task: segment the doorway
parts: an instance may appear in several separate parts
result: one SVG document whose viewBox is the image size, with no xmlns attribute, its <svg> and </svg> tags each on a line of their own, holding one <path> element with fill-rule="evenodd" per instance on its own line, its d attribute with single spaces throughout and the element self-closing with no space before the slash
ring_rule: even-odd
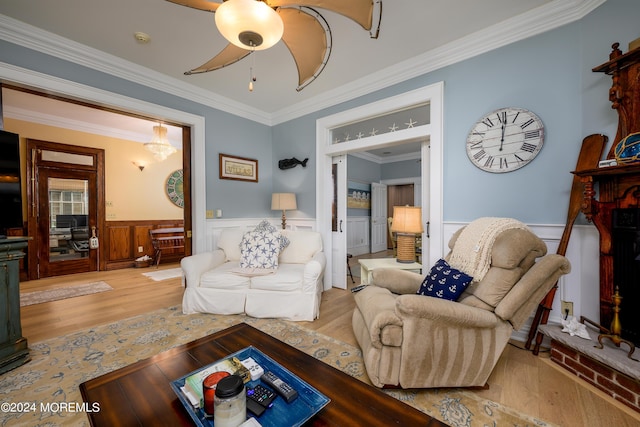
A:
<svg viewBox="0 0 640 427">
<path fill-rule="evenodd" d="M 318 165 L 316 169 L 316 227 L 323 237 L 326 252 L 333 253 L 331 225 L 332 214 L 331 209 L 332 189 L 328 184 L 330 180 L 333 157 L 355 152 L 413 142 L 421 142 L 421 177 L 420 185 L 423 222 L 425 227 L 423 238 L 422 261 L 431 266 L 443 253 L 442 185 L 443 175 L 442 165 L 443 133 L 443 81 L 426 87 L 319 119 L 316 123 L 316 153 Z M 428 124 L 415 126 L 410 119 L 405 129 L 398 130 L 395 126 L 391 132 L 376 134 L 376 128 L 366 137 L 335 142 L 332 134 L 333 130 L 352 123 L 370 120 L 374 121 L 383 115 L 428 105 Z M 328 257 L 324 277 L 324 288 L 329 289 L 334 286 L 346 289 L 346 275 L 340 277 L 338 283 L 332 283 L 333 257 Z M 340 243 L 341 247 L 336 249 L 336 262 L 346 257 L 346 244 Z"/>
<path fill-rule="evenodd" d="M 387 186 L 387 218 L 393 218 L 393 210 L 394 206 L 414 206 L 415 203 L 414 198 L 415 184 L 403 184 L 401 185 L 391 185 Z M 387 249 L 392 249 L 393 247 L 391 239 L 391 232 L 387 229 Z"/>
<path fill-rule="evenodd" d="M 53 276 L 87 272 L 99 270 L 99 237 L 104 219 L 104 150 L 91 148 L 27 139 L 27 181 L 32 184 L 27 187 L 28 219 L 27 223 L 28 235 L 33 236 L 33 244 L 29 246 L 29 268 L 28 275 L 31 280 Z"/>
<path fill-rule="evenodd" d="M 66 81 L 44 74 L 35 74 L 29 70 L 13 66 L 0 65 L 0 76 L 4 82 L 14 82 L 12 87 L 26 87 L 50 97 L 68 101 L 74 99 L 90 99 L 94 106 L 99 105 L 110 110 L 126 114 L 142 115 L 146 118 L 162 118 L 166 122 L 180 124 L 183 128 L 183 150 L 185 206 L 189 205 L 190 211 L 185 210 L 185 214 L 191 222 L 191 226 L 187 230 L 188 223 L 185 219 L 185 244 L 195 253 L 203 252 L 209 249 L 210 242 L 208 237 L 205 214 L 206 210 L 206 181 L 205 124 L 204 117 L 156 104 L 152 104 L 138 99 Z M 8 86 L 3 82 L 3 88 Z M 190 203 L 186 200 L 190 197 Z"/>
</svg>

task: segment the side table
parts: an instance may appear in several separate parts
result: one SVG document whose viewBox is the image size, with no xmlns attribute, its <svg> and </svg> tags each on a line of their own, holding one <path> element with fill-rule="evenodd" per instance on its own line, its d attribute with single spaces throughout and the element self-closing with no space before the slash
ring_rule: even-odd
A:
<svg viewBox="0 0 640 427">
<path fill-rule="evenodd" d="M 372 282 L 373 270 L 386 268 L 387 269 L 397 269 L 413 271 L 417 273 L 421 273 L 422 265 L 416 262 L 412 263 L 401 263 L 396 261 L 396 258 L 380 258 L 376 259 L 360 259 L 359 263 L 361 267 L 361 284 L 368 284 Z"/>
</svg>

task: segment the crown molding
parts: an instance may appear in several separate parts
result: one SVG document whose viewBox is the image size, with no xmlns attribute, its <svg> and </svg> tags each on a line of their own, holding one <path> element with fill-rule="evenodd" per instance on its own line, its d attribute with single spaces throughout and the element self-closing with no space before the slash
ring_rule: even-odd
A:
<svg viewBox="0 0 640 427">
<path fill-rule="evenodd" d="M 269 114 L 265 112 L 187 83 L 99 50 L 87 46 L 0 14 L 0 39 L 92 69 L 164 92 L 223 111 L 267 125 L 271 125 L 271 119 Z"/>
<path fill-rule="evenodd" d="M 413 160 L 421 160 L 421 153 L 419 152 L 414 153 L 398 154 L 398 155 L 382 157 L 368 152 L 355 152 L 349 154 L 355 157 L 370 161 L 377 164 L 385 164 L 398 162 L 402 161 Z"/>
<path fill-rule="evenodd" d="M 282 123 L 353 99 L 456 63 L 504 46 L 545 32 L 579 20 L 607 0 L 554 0 L 542 6 L 387 68 L 317 96 L 272 113 L 262 111 L 141 66 L 2 15 L 0 15 L 0 39 L 127 80 L 260 123 L 270 125 Z"/>
<path fill-rule="evenodd" d="M 279 124 L 296 118 L 370 93 L 405 81 L 507 45 L 554 29 L 581 19 L 596 8 L 606 2 L 606 0 L 555 0 L 547 4 L 449 43 L 420 55 L 369 75 L 352 83 L 331 90 L 311 99 L 274 112 L 272 119 L 273 124 Z"/>
<path fill-rule="evenodd" d="M 68 117 L 63 117 L 51 115 L 9 106 L 4 109 L 5 117 L 18 120 L 77 131 L 87 133 L 95 134 L 113 138 L 144 143 L 149 141 L 150 135 L 136 132 L 129 132 L 110 126 L 102 126 L 98 124 L 84 122 Z"/>
</svg>

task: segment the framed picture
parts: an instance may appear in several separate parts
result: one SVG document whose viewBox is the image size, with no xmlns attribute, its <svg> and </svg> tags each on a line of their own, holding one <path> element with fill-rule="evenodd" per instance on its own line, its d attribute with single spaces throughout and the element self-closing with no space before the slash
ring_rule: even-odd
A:
<svg viewBox="0 0 640 427">
<path fill-rule="evenodd" d="M 220 153 L 219 156 L 219 169 L 220 179 L 225 179 L 258 182 L 258 161 L 254 159 L 243 158 Z"/>
<path fill-rule="evenodd" d="M 348 182 L 347 199 L 347 208 L 364 209 L 371 209 L 371 185 L 350 181 Z"/>
</svg>

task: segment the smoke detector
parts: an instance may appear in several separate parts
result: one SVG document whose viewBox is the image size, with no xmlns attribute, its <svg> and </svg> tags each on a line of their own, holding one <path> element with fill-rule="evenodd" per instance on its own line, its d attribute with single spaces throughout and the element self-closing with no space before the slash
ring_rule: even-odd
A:
<svg viewBox="0 0 640 427">
<path fill-rule="evenodd" d="M 135 39 L 141 44 L 145 44 L 149 42 L 150 40 L 150 36 L 147 34 L 143 32 L 135 32 L 134 35 Z"/>
</svg>

